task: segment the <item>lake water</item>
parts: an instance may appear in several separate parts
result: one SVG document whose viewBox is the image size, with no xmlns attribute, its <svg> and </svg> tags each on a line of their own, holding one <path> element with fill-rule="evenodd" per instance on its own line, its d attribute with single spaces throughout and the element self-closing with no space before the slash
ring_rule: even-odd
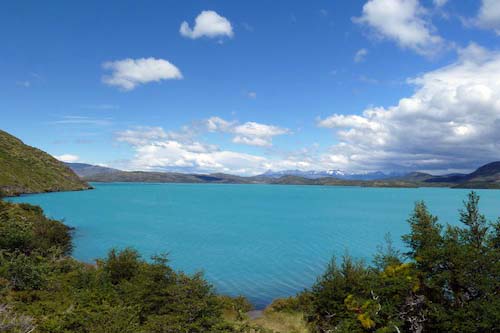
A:
<svg viewBox="0 0 500 333">
<path fill-rule="evenodd" d="M 347 251 L 353 256 L 370 260 L 389 231 L 396 245 L 402 247 L 400 236 L 409 230 L 406 221 L 416 200 L 425 200 L 432 212 L 440 217 L 441 222 L 457 223 L 458 211 L 469 190 L 437 188 L 408 189 L 275 185 L 165 184 L 136 184 L 115 183 L 111 184 L 94 184 L 94 191 L 52 193 L 26 196 L 10 199 L 16 202 L 27 202 L 42 206 L 48 215 L 76 228 L 74 257 L 89 262 L 96 258 L 105 256 L 109 248 L 133 246 L 146 257 L 156 253 L 169 252 L 172 266 L 190 273 L 201 270 L 221 293 L 247 296 L 258 309 L 268 304 L 275 298 L 292 295 L 312 285 L 333 255 L 340 256 Z M 500 191 L 480 189 L 481 208 L 488 218 L 493 219 L 500 215 Z"/>
</svg>

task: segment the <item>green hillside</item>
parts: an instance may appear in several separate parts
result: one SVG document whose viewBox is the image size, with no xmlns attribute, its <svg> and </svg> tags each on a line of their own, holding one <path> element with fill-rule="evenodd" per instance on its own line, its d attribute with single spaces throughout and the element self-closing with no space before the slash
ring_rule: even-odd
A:
<svg viewBox="0 0 500 333">
<path fill-rule="evenodd" d="M 5 132 L 0 130 L 0 192 L 5 195 L 15 195 L 27 193 L 89 189 L 89 185 L 78 178 L 72 170 L 56 159 L 48 154 L 38 149 L 25 145 L 22 141 L 11 135 Z"/>
</svg>

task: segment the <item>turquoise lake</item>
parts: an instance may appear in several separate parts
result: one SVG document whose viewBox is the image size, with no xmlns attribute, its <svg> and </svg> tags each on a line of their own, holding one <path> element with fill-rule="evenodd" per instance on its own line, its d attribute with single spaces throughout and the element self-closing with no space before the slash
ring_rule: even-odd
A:
<svg viewBox="0 0 500 333">
<path fill-rule="evenodd" d="M 409 230 L 406 221 L 416 201 L 424 199 L 433 214 L 439 216 L 441 223 L 458 224 L 458 211 L 469 190 L 437 188 L 406 189 L 275 185 L 166 184 L 138 184 L 114 183 L 110 184 L 93 184 L 96 190 L 32 195 L 9 199 L 16 202 L 26 202 L 42 206 L 49 217 L 64 219 L 65 223 L 75 228 L 75 258 L 88 262 L 105 255 L 110 248 L 131 246 L 139 250 L 144 257 L 157 253 L 168 253 L 173 267 L 191 273 L 201 270 L 220 293 L 247 296 L 258 309 L 268 304 L 275 298 L 292 295 L 312 285 L 333 255 L 341 256 L 347 251 L 353 256 L 370 261 L 378 245 L 383 244 L 384 235 L 390 232 L 396 246 L 403 248 L 400 237 Z M 481 211 L 491 220 L 500 215 L 500 190 L 479 190 Z"/>
</svg>

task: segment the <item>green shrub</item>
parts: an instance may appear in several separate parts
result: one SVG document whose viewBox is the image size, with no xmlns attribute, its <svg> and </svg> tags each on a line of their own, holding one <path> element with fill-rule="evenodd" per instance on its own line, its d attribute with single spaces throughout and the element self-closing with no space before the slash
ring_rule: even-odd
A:
<svg viewBox="0 0 500 333">
<path fill-rule="evenodd" d="M 50 253 L 54 248 L 58 249 L 61 253 L 66 255 L 70 254 L 72 249 L 71 228 L 58 221 L 49 219 L 43 215 L 43 212 L 40 207 L 26 204 L 12 204 L 0 201 L 0 248 L 9 251 L 20 251 L 27 254 L 33 251 L 40 253 Z"/>
</svg>

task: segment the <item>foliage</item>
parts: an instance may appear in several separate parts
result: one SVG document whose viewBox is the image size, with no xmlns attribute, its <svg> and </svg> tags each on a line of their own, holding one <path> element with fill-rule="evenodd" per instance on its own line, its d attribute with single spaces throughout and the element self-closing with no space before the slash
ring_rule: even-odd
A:
<svg viewBox="0 0 500 333">
<path fill-rule="evenodd" d="M 479 197 L 472 191 L 460 212 L 461 227 L 439 225 L 437 217 L 431 215 L 423 202 L 417 202 L 409 219 L 410 233 L 402 237 L 410 250 L 402 257 L 389 241 L 387 247 L 376 256 L 373 268 L 345 256 L 339 266 L 335 259 L 310 291 L 312 302 L 306 314 L 306 318 L 313 332 L 482 332 L 499 330 L 500 314 L 500 220 L 489 224 L 479 210 Z"/>
<path fill-rule="evenodd" d="M 266 308 L 265 312 L 281 312 L 290 313 L 303 312 L 309 307 L 310 303 L 310 294 L 307 292 L 303 292 L 294 297 L 276 299 Z"/>
<path fill-rule="evenodd" d="M 0 130 L 0 192 L 4 195 L 14 195 L 25 193 L 70 190 L 79 190 L 89 188 L 88 184 L 82 181 L 67 167 L 61 162 L 50 155 L 40 150 L 26 145 L 18 139 L 5 132 Z"/>
<path fill-rule="evenodd" d="M 138 252 L 129 248 L 121 250 L 112 249 L 106 258 L 97 261 L 95 265 L 84 264 L 69 257 L 71 249 L 71 231 L 60 222 L 46 218 L 40 208 L 22 204 L 13 204 L 0 201 L 0 296 L 9 306 L 8 311 L 15 311 L 17 318 L 32 318 L 36 328 L 34 332 L 60 333 L 73 332 L 121 332 L 233 332 L 233 327 L 223 320 L 222 312 L 224 304 L 232 303 L 240 311 L 248 311 L 250 304 L 243 299 L 221 300 L 200 273 L 190 276 L 171 268 L 165 255 L 156 256 L 147 261 L 141 258 Z M 11 332 L 21 332 L 12 328 Z"/>
<path fill-rule="evenodd" d="M 111 249 L 107 257 L 90 265 L 71 259 L 71 229 L 60 222 L 46 218 L 39 207 L 0 201 L 0 300 L 0 331 L 11 332 L 65 333 L 70 332 L 86 333 L 207 332 L 275 333 L 282 332 L 374 332 L 486 332 L 500 330 L 500 220 L 489 223 L 479 210 L 479 196 L 471 191 L 460 213 L 461 226 L 441 225 L 422 202 L 418 202 L 408 221 L 410 232 L 402 238 L 409 249 L 404 255 L 395 249 L 388 236 L 385 248 L 380 248 L 372 266 L 346 255 L 339 260 L 334 258 L 312 288 L 290 298 L 276 300 L 255 320 L 246 316 L 252 305 L 244 298 L 217 295 L 201 274 L 188 275 L 171 269 L 166 255 L 159 255 L 145 261 L 135 249 Z"/>
<path fill-rule="evenodd" d="M 225 295 L 219 295 L 218 298 L 223 310 L 223 314 L 225 318 L 230 320 L 237 321 L 245 321 L 248 317 L 246 314 L 253 309 L 252 305 L 245 297 L 241 296 L 236 297 L 232 297 Z"/>
<path fill-rule="evenodd" d="M 304 320 L 302 312 L 289 312 L 271 311 L 267 308 L 264 312 L 263 316 L 252 321 L 253 324 L 263 329 L 262 333 L 266 332 L 266 330 L 277 333 L 304 333 L 308 332 L 306 324 Z"/>
<path fill-rule="evenodd" d="M 40 207 L 34 206 L 27 204 L 11 204 L 6 202 L 0 201 L 0 249 L 12 252 L 17 251 L 28 254 L 36 250 L 43 255 L 55 250 L 59 251 L 63 254 L 69 254 L 72 248 L 71 237 L 71 228 L 55 220 L 51 220 L 44 216 Z"/>
</svg>

